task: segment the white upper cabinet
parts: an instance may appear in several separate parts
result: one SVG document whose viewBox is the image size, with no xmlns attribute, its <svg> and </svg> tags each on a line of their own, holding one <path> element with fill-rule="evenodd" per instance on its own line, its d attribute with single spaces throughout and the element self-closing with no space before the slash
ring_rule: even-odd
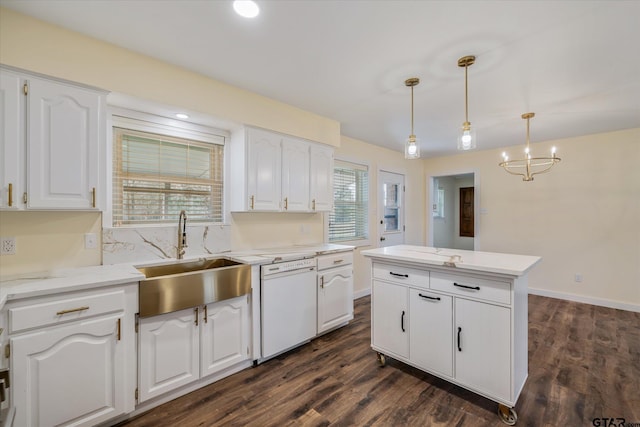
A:
<svg viewBox="0 0 640 427">
<path fill-rule="evenodd" d="M 249 129 L 248 133 L 247 179 L 248 210 L 265 211 L 276 211 L 280 209 L 281 184 L 281 155 L 282 149 L 280 136 L 266 131 L 255 129 Z"/>
<path fill-rule="evenodd" d="M 24 126 L 22 125 L 24 116 L 23 111 L 24 107 L 22 89 L 22 80 L 19 75 L 2 69 L 0 75 L 0 118 L 2 125 L 0 132 L 0 209 L 17 209 L 23 205 L 21 200 L 24 186 Z"/>
<path fill-rule="evenodd" d="M 310 141 L 265 130 L 248 127 L 232 135 L 230 147 L 231 157 L 231 211 L 296 212 L 310 212 L 331 210 L 333 199 L 332 179 L 333 169 L 333 149 Z"/>
<path fill-rule="evenodd" d="M 282 211 L 309 211 L 309 159 L 310 155 L 309 150 L 309 145 L 306 141 L 302 141 L 291 138 L 284 138 L 282 142 Z"/>
<path fill-rule="evenodd" d="M 105 92 L 100 90 L 49 79 L 2 68 L 2 118 L 7 125 L 2 132 L 2 168 L 1 179 L 3 200 L 0 207 L 24 209 L 71 209 L 91 210 L 99 208 L 99 200 L 104 200 L 104 151 L 106 132 Z M 9 207 L 9 184 L 11 184 L 12 201 Z M 26 134 L 20 131 L 26 128 Z"/>
<path fill-rule="evenodd" d="M 310 187 L 311 211 L 331 211 L 333 206 L 333 173 L 334 161 L 333 148 L 313 144 L 310 148 L 310 156 L 311 160 L 310 165 Z"/>
</svg>

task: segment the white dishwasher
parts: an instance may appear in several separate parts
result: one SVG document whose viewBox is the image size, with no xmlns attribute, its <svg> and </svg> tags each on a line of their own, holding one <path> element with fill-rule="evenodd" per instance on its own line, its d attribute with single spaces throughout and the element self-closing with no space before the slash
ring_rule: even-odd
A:
<svg viewBox="0 0 640 427">
<path fill-rule="evenodd" d="M 317 330 L 316 324 L 317 314 L 316 270 L 316 260 L 312 258 L 264 265 L 261 268 L 261 309 L 262 343 L 262 360 L 271 357 L 290 349 L 307 341 L 316 336 Z"/>
</svg>

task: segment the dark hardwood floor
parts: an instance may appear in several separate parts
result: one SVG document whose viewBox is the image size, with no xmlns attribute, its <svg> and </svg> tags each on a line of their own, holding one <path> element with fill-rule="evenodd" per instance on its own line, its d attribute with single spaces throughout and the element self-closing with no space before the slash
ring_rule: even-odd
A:
<svg viewBox="0 0 640 427">
<path fill-rule="evenodd" d="M 496 415 L 496 403 L 389 358 L 386 367 L 380 367 L 370 344 L 370 296 L 356 301 L 354 321 L 347 326 L 317 339 L 308 344 L 258 366 L 241 372 L 156 408 L 120 425 L 129 427 L 160 426 L 328 426 L 505 426 Z M 529 299 L 529 377 L 516 405 L 519 426 L 594 426 L 593 418 L 624 418 L 627 423 L 640 423 L 640 313 L 635 313 L 531 295 Z"/>
</svg>

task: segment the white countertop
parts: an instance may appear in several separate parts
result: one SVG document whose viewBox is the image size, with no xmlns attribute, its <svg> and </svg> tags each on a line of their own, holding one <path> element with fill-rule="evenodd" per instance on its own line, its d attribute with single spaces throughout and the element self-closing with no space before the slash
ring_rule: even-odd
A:
<svg viewBox="0 0 640 427">
<path fill-rule="evenodd" d="M 70 268 L 31 274 L 23 274 L 15 277 L 1 278 L 0 283 L 0 310 L 8 300 L 26 298 L 71 291 L 136 282 L 145 278 L 134 266 L 164 264 L 177 261 L 173 259 L 166 259 L 155 262 L 145 262 Z M 323 245 L 299 246 L 283 248 L 261 249 L 213 254 L 190 258 L 192 259 L 225 257 L 240 262 L 253 265 L 269 264 L 275 262 L 314 257 L 318 255 L 353 250 L 352 246 L 329 244 Z M 186 257 L 183 261 L 190 261 Z"/>
<path fill-rule="evenodd" d="M 540 257 L 534 256 L 498 253 L 438 248 L 431 247 L 404 245 L 399 245 L 362 251 L 362 255 L 369 257 L 390 260 L 418 263 L 426 265 L 451 267 L 463 270 L 469 270 L 517 276 L 523 275 L 532 267 L 542 259 Z"/>
</svg>

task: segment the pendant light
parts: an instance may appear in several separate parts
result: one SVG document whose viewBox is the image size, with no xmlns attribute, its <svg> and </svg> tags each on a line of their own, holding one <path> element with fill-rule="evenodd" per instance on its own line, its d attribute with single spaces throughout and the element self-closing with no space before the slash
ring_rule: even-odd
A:
<svg viewBox="0 0 640 427">
<path fill-rule="evenodd" d="M 415 159 L 420 158 L 420 150 L 417 139 L 414 133 L 414 113 L 413 90 L 414 86 L 418 85 L 420 81 L 419 78 L 410 78 L 405 81 L 405 85 L 411 88 L 411 133 L 406 141 L 405 146 L 405 159 Z"/>
<path fill-rule="evenodd" d="M 521 117 L 527 121 L 525 156 L 523 159 L 518 159 L 510 160 L 505 151 L 502 153 L 503 161 L 498 165 L 502 167 L 510 174 L 522 176 L 524 181 L 534 181 L 534 175 L 548 172 L 556 163 L 560 162 L 560 158 L 556 156 L 556 148 L 552 146 L 551 153 L 551 157 L 532 157 L 530 147 L 530 142 L 529 129 L 530 119 L 534 117 L 536 113 L 523 113 Z"/>
<path fill-rule="evenodd" d="M 468 117 L 468 88 L 467 75 L 468 67 L 475 63 L 475 56 L 464 56 L 458 60 L 458 67 L 465 67 L 465 121 L 462 125 L 462 127 L 458 137 L 458 145 L 457 143 L 458 150 L 469 150 L 477 148 L 475 130 L 471 128 L 471 124 Z"/>
</svg>

